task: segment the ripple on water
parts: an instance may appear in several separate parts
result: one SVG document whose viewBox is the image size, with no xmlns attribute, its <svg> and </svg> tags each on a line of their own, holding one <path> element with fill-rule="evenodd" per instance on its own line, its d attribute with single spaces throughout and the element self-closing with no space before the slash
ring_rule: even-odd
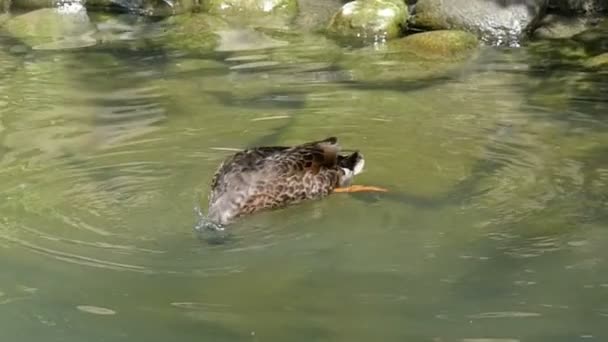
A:
<svg viewBox="0 0 608 342">
<path fill-rule="evenodd" d="M 505 318 L 524 318 L 535 317 L 539 317 L 542 315 L 539 313 L 529 312 L 507 311 L 501 312 L 488 312 L 471 315 L 467 316 L 468 318 L 475 319 L 484 319 Z"/>
<path fill-rule="evenodd" d="M 100 315 L 115 315 L 118 313 L 114 310 L 110 309 L 96 306 L 86 305 L 78 305 L 76 308 L 81 311 L 84 312 L 91 314 Z"/>
<path fill-rule="evenodd" d="M 460 341 L 465 342 L 520 342 L 520 340 L 519 339 L 509 338 L 465 338 Z"/>
</svg>

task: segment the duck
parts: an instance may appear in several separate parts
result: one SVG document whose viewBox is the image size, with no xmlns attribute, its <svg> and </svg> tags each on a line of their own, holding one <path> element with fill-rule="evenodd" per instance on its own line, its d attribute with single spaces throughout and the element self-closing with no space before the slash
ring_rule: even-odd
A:
<svg viewBox="0 0 608 342">
<path fill-rule="evenodd" d="M 365 164 L 364 156 L 358 150 L 348 154 L 342 154 L 337 137 L 330 137 L 322 140 L 312 141 L 293 146 L 265 146 L 249 148 L 238 152 L 226 158 L 217 169 L 211 180 L 208 205 L 208 219 L 220 227 L 224 227 L 241 217 L 262 211 L 287 207 L 304 201 L 319 200 L 335 192 L 386 191 L 384 188 L 352 185 L 354 177 L 363 171 Z"/>
</svg>

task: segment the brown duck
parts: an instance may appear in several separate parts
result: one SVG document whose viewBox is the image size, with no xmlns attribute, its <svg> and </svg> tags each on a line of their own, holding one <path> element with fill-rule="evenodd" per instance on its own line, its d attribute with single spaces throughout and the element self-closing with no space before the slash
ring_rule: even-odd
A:
<svg viewBox="0 0 608 342">
<path fill-rule="evenodd" d="M 352 178 L 362 171 L 365 163 L 363 155 L 357 151 L 350 154 L 342 155 L 336 137 L 332 137 L 291 147 L 281 146 L 257 147 L 238 152 L 224 160 L 212 179 L 209 200 L 208 219 L 221 226 L 231 223 L 236 218 L 266 209 L 276 209 L 308 200 L 320 199 L 334 192 L 375 191 L 387 191 L 383 188 L 360 186 L 351 186 Z"/>
</svg>

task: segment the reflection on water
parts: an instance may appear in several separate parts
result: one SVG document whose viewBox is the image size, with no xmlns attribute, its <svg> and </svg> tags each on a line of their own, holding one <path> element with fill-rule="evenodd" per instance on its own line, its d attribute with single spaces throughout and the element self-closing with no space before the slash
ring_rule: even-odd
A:
<svg viewBox="0 0 608 342">
<path fill-rule="evenodd" d="M 605 340 L 608 285 L 605 258 L 608 167 L 605 90 L 608 84 L 602 75 L 565 70 L 558 76 L 576 80 L 565 95 L 542 88 L 551 78 L 542 79 L 526 50 L 483 50 L 475 60 L 456 64 L 430 64 L 371 49 L 350 50 L 320 37 L 279 32 L 260 32 L 238 28 L 222 30 L 216 51 L 184 51 L 167 47 L 163 36 L 149 36 L 145 24 L 128 24 L 130 35 L 85 49 L 57 50 L 0 49 L 0 213 L 0 315 L 2 340 L 93 341 L 232 340 L 329 340 L 514 341 Z M 236 149 L 262 144 L 291 144 L 332 135 L 339 136 L 345 148 L 363 150 L 369 165 L 357 182 L 390 188 L 387 194 L 337 194 L 325 200 L 252 217 L 230 227 L 230 238 L 222 244 L 210 244 L 194 235 L 193 203 L 206 202 L 207 184 L 220 161 Z M 2 37 L 6 47 L 16 43 Z"/>
</svg>

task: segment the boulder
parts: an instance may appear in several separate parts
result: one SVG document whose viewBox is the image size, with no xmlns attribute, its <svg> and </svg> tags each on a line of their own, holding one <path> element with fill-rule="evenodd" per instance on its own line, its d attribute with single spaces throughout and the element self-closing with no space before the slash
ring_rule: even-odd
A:
<svg viewBox="0 0 608 342">
<path fill-rule="evenodd" d="M 501 45 L 518 46 L 520 42 L 538 23 L 546 9 L 547 0 L 430 0 L 419 0 L 416 5 L 414 19 L 410 22 L 413 26 L 432 30 L 447 29 L 457 29 L 474 33 L 485 42 L 495 45 Z"/>
<path fill-rule="evenodd" d="M 340 37 L 362 39 L 360 40 L 377 42 L 398 37 L 405 27 L 409 14 L 408 10 L 405 4 L 402 0 L 355 0 L 344 5 L 333 17 L 328 28 L 328 32 L 332 35 Z"/>
</svg>

